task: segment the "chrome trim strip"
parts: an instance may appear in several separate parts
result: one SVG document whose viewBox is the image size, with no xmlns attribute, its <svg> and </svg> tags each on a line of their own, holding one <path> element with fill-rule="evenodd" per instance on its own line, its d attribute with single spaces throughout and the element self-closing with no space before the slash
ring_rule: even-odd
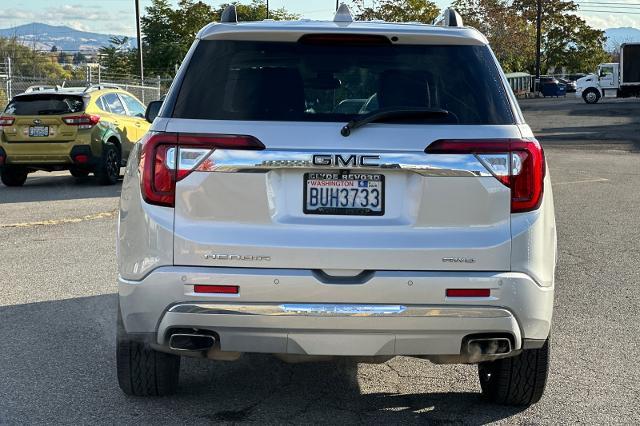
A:
<svg viewBox="0 0 640 426">
<path fill-rule="evenodd" d="M 257 172 L 265 173 L 272 170 L 283 169 L 335 170 L 344 169 L 363 171 L 403 170 L 426 176 L 493 176 L 474 154 L 445 154 L 405 153 L 340 152 L 267 150 L 261 151 L 226 150 L 216 150 L 210 155 L 211 165 L 206 171 L 230 173 L 237 172 Z M 321 154 L 340 155 L 346 158 L 350 156 L 371 156 L 380 157 L 376 161 L 377 165 L 352 165 L 347 167 L 327 166 L 313 164 L 312 160 L 313 154 Z"/>
<path fill-rule="evenodd" d="M 439 305 L 411 305 L 367 304 L 324 304 L 320 303 L 272 304 L 198 303 L 185 303 L 172 306 L 167 312 L 173 313 L 219 315 L 239 315 L 325 317 L 427 317 L 450 318 L 497 318 L 512 317 L 506 309 L 491 307 L 479 307 L 475 306 L 465 307 L 451 307 Z"/>
</svg>

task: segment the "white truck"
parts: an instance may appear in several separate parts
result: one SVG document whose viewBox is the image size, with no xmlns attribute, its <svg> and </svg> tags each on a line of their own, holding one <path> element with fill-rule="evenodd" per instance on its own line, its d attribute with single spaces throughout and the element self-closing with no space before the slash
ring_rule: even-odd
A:
<svg viewBox="0 0 640 426">
<path fill-rule="evenodd" d="M 640 43 L 624 43 L 620 49 L 620 57 L 618 63 L 603 63 L 598 66 L 595 74 L 590 74 L 577 80 L 576 96 L 581 97 L 586 103 L 593 104 L 597 103 L 602 97 L 636 97 L 640 96 Z"/>
</svg>

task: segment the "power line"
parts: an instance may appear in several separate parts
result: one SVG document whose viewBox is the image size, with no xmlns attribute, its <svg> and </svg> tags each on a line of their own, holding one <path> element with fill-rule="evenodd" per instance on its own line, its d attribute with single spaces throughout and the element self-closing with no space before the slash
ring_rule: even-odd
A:
<svg viewBox="0 0 640 426">
<path fill-rule="evenodd" d="M 577 3 L 594 4 L 606 5 L 606 6 L 610 5 L 614 5 L 635 6 L 640 6 L 640 3 L 634 3 L 616 2 L 596 1 L 592 1 L 584 0 L 586 1 L 579 0 L 575 2 Z"/>
<path fill-rule="evenodd" d="M 636 10 L 640 9 L 640 6 L 626 6 L 604 5 L 590 4 L 585 7 L 609 8 L 614 9 L 625 9 Z"/>
<path fill-rule="evenodd" d="M 639 15 L 640 15 L 640 12 L 636 12 L 618 11 L 614 11 L 598 10 L 584 9 L 579 10 L 582 12 L 587 12 L 606 13 L 626 14 Z"/>
<path fill-rule="evenodd" d="M 604 6 L 605 5 L 588 4 L 590 5 L 586 5 L 586 7 L 593 8 L 593 7 L 597 8 L 601 8 L 618 9 L 639 10 L 640 6 L 608 6 L 610 5 Z M 578 10 L 582 10 L 581 8 Z"/>
</svg>

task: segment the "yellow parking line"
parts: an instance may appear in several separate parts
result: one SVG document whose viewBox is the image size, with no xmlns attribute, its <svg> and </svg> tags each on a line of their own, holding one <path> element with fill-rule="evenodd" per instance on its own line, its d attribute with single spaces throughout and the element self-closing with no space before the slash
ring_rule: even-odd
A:
<svg viewBox="0 0 640 426">
<path fill-rule="evenodd" d="M 4 224 L 0 224 L 0 228 L 23 228 L 39 226 L 43 226 L 56 225 L 70 223 L 76 223 L 101 219 L 113 217 L 117 214 L 118 210 L 116 208 L 115 210 L 87 215 L 81 217 L 56 219 L 39 221 L 18 223 Z"/>
</svg>

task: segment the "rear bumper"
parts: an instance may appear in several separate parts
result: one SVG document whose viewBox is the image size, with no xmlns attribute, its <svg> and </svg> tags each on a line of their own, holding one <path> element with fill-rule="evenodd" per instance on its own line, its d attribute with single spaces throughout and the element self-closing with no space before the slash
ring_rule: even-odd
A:
<svg viewBox="0 0 640 426">
<path fill-rule="evenodd" d="M 179 328 L 192 328 L 208 331 L 218 336 L 221 351 L 280 353 L 312 355 L 382 356 L 387 355 L 460 355 L 464 338 L 473 334 L 508 334 L 512 339 L 514 350 L 522 349 L 524 339 L 546 339 L 550 327 L 553 299 L 553 287 L 541 287 L 523 273 L 459 272 L 407 272 L 379 271 L 362 284 L 328 284 L 310 270 L 170 267 L 156 269 L 141 281 L 119 280 L 120 304 L 126 332 L 166 348 L 171 330 Z M 239 285 L 240 295 L 204 295 L 193 293 L 193 284 Z M 484 298 L 446 298 L 445 291 L 449 288 L 491 288 L 491 296 Z"/>
<path fill-rule="evenodd" d="M 82 166 L 91 166 L 95 164 L 101 153 L 92 142 L 91 137 L 83 137 L 76 140 L 53 142 L 7 142 L 4 139 L 0 145 L 6 153 L 5 164 L 27 166 L 35 168 L 45 168 L 60 166 L 64 168 L 75 164 L 74 157 L 79 154 L 86 155 L 90 160 Z"/>
</svg>

